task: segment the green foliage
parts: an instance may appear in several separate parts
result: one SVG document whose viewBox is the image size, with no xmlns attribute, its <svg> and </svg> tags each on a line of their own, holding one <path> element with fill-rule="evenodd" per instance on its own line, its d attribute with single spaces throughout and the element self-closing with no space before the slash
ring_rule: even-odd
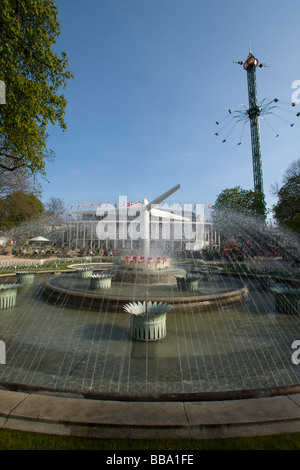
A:
<svg viewBox="0 0 300 470">
<path fill-rule="evenodd" d="M 221 236 L 224 243 L 227 238 L 236 237 L 245 239 L 249 238 L 253 238 L 264 225 L 266 214 L 266 207 L 263 193 L 258 193 L 251 190 L 245 190 L 238 186 L 237 187 L 223 190 L 217 198 L 213 208 L 212 217 L 215 231 L 216 230 Z"/>
<path fill-rule="evenodd" d="M 0 230 L 6 231 L 26 221 L 37 217 L 43 214 L 44 210 L 44 207 L 42 203 L 35 195 L 31 193 L 26 193 L 21 191 L 9 195 L 5 198 L 0 201 Z"/>
<path fill-rule="evenodd" d="M 213 207 L 213 211 L 219 211 L 228 210 L 232 211 L 249 216 L 253 216 L 266 217 L 266 206 L 263 193 L 258 193 L 254 191 L 250 190 L 244 190 L 239 185 L 234 188 L 228 189 L 223 190 L 219 195 Z"/>
<path fill-rule="evenodd" d="M 68 63 L 65 51 L 59 57 L 51 50 L 60 32 L 60 26 L 57 19 L 57 8 L 53 0 L 1 0 L 0 19 L 0 78 L 6 85 L 6 104 L 0 106 L 0 168 L 7 171 L 13 171 L 20 168 L 28 168 L 33 173 L 40 173 L 45 174 L 45 161 L 54 154 L 46 147 L 47 134 L 46 129 L 48 123 L 58 123 L 63 130 L 67 128 L 64 119 L 66 100 L 63 94 L 59 94 L 60 90 L 65 88 L 67 80 L 71 78 L 71 74 L 67 69 Z"/>
<path fill-rule="evenodd" d="M 300 232 L 300 172 L 299 174 L 288 179 L 278 192 L 278 200 L 277 204 L 273 207 L 273 211 L 276 219 L 279 225 L 286 227 L 298 233 Z"/>
</svg>

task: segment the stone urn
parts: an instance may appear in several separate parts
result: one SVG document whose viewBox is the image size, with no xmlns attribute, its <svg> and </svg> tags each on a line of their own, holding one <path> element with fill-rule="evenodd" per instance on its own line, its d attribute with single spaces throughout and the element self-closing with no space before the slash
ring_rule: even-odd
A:
<svg viewBox="0 0 300 470">
<path fill-rule="evenodd" d="M 95 274 L 90 277 L 90 288 L 93 289 L 107 289 L 111 287 L 112 282 L 112 278 L 113 276 L 109 274 Z"/>
<path fill-rule="evenodd" d="M 199 277 L 195 275 L 191 275 L 185 274 L 187 275 L 176 275 L 177 286 L 180 291 L 196 291 L 198 288 L 199 281 Z"/>
<path fill-rule="evenodd" d="M 124 306 L 124 311 L 131 313 L 131 324 L 132 338 L 142 341 L 154 341 L 162 339 L 166 336 L 166 315 L 171 308 L 171 305 L 149 301 L 145 302 L 131 303 Z"/>
<path fill-rule="evenodd" d="M 86 279 L 91 277 L 93 274 L 93 268 L 91 267 L 82 267 L 80 268 L 76 268 L 77 273 L 77 277 L 82 279 Z"/>
<path fill-rule="evenodd" d="M 33 284 L 35 275 L 33 272 L 25 271 L 18 271 L 20 272 L 16 272 L 16 280 L 18 284 L 25 285 Z"/>
<path fill-rule="evenodd" d="M 16 305 L 17 295 L 17 290 L 19 286 L 19 284 L 4 284 L 0 285 L 0 309 L 4 309 L 13 307 Z"/>
</svg>

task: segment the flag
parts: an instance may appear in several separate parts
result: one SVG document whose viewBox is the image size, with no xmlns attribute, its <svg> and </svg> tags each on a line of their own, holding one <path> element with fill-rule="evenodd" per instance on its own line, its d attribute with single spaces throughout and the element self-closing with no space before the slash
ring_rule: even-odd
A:
<svg viewBox="0 0 300 470">
<path fill-rule="evenodd" d="M 139 206 L 140 205 L 140 201 L 138 201 L 137 203 L 136 201 L 136 206 Z"/>
<path fill-rule="evenodd" d="M 114 205 L 115 208 L 117 208 L 117 201 Z"/>
<path fill-rule="evenodd" d="M 125 207 L 125 201 L 122 201 L 120 205 L 123 207 L 124 205 Z"/>
<path fill-rule="evenodd" d="M 78 210 L 80 207 L 80 202 L 78 205 Z"/>
<path fill-rule="evenodd" d="M 73 204 L 72 202 L 71 209 L 73 209 Z"/>
<path fill-rule="evenodd" d="M 132 206 L 133 202 L 134 201 L 131 201 L 127 203 L 128 208 L 130 206 Z"/>
<path fill-rule="evenodd" d="M 209 204 L 208 207 L 208 209 L 211 209 L 211 204 Z"/>
<path fill-rule="evenodd" d="M 98 207 L 101 207 L 102 205 L 102 203 L 100 202 Z"/>
<path fill-rule="evenodd" d="M 94 205 L 94 203 L 92 202 L 90 207 L 93 207 Z"/>
<path fill-rule="evenodd" d="M 87 205 L 86 201 L 83 207 L 85 208 Z"/>
</svg>

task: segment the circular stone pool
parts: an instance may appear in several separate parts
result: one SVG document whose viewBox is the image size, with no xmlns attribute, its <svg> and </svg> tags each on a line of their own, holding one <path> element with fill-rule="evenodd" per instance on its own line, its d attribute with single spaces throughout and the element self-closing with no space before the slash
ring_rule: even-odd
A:
<svg viewBox="0 0 300 470">
<path fill-rule="evenodd" d="M 93 310 L 84 305 L 70 306 L 62 299 L 50 302 L 42 296 L 44 283 L 61 288 L 78 289 L 77 279 L 71 275 L 60 276 L 43 274 L 35 276 L 34 284 L 19 287 L 16 307 L 0 310 L 0 338 L 6 345 L 6 364 L 0 364 L 0 382 L 23 384 L 27 386 L 51 388 L 67 391 L 88 392 L 118 396 L 177 395 L 224 392 L 292 386 L 299 383 L 299 369 L 291 360 L 293 342 L 300 337 L 299 317 L 292 315 L 275 315 L 274 297 L 271 291 L 263 291 L 254 280 L 246 280 L 246 286 L 249 294 L 243 302 L 210 307 L 202 312 L 184 309 L 167 315 L 167 335 L 162 339 L 152 343 L 132 340 L 129 314 L 120 310 L 109 311 L 103 308 Z M 224 279 L 223 289 L 228 288 L 228 283 L 240 287 L 239 281 Z"/>
<path fill-rule="evenodd" d="M 242 301 L 248 297 L 248 288 L 241 281 L 227 278 L 199 279 L 199 288 L 195 291 L 187 292 L 179 290 L 176 284 L 169 283 L 164 285 L 150 284 L 129 283 L 113 282 L 109 289 L 104 289 L 94 290 L 90 288 L 90 283 L 89 279 L 79 279 L 74 275 L 59 275 L 45 282 L 43 294 L 45 298 L 54 303 L 59 302 L 69 306 L 76 306 L 94 310 L 115 311 L 122 312 L 125 304 L 132 301 L 138 302 L 148 300 L 169 303 L 172 305 L 172 313 L 197 312 L 209 310 Z"/>
</svg>

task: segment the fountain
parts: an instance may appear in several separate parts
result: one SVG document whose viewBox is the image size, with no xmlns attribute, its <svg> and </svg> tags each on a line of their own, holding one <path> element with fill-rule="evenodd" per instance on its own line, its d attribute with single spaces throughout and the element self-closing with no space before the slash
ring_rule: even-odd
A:
<svg viewBox="0 0 300 470">
<path fill-rule="evenodd" d="M 111 269 L 97 275 L 86 275 L 89 271 L 87 267 L 82 267 L 79 272 L 85 274 L 85 279 L 89 279 L 90 283 L 82 282 L 83 278 L 68 274 L 56 276 L 47 281 L 44 286 L 43 295 L 46 299 L 54 303 L 61 302 L 65 305 L 97 310 L 102 309 L 108 312 L 122 312 L 124 305 L 132 301 L 137 302 L 151 301 L 172 303 L 172 312 L 193 312 L 208 311 L 214 308 L 232 304 L 244 301 L 248 296 L 248 287 L 240 280 L 227 278 L 220 281 L 206 278 L 202 280 L 201 291 L 198 287 L 200 276 L 189 274 L 182 268 L 172 266 L 170 259 L 160 258 L 155 263 L 151 257 L 148 263 L 152 264 L 152 269 L 148 269 L 144 263 L 144 269 L 140 268 L 138 256 L 134 256 L 129 259 L 125 259 L 111 267 Z M 103 288 L 103 282 L 107 284 L 104 292 Z M 164 265 L 163 260 L 167 261 Z M 102 290 L 100 285 L 102 281 Z"/>
<path fill-rule="evenodd" d="M 201 393 L 208 397 L 220 391 L 228 398 L 240 393 L 260 393 L 256 390 L 277 390 L 300 384 L 299 371 L 291 359 L 293 340 L 300 338 L 299 313 L 299 292 L 300 268 L 291 268 L 287 261 L 273 257 L 247 258 L 242 262 L 227 262 L 223 260 L 217 265 L 192 258 L 182 261 L 158 252 L 148 255 L 142 250 L 138 254 L 123 257 L 110 266 L 98 263 L 73 264 L 68 273 L 35 273 L 33 285 L 18 289 L 18 302 L 0 311 L 0 339 L 6 343 L 7 365 L 0 367 L 0 383 L 24 384 L 28 387 L 67 391 L 115 397 L 155 397 L 160 400 L 168 397 L 193 400 L 194 395 Z M 11 276 L 4 279 L 5 290 L 10 288 Z M 297 247 L 293 240 L 291 249 Z M 269 266 L 275 266 L 272 273 Z"/>
<path fill-rule="evenodd" d="M 44 287 L 44 297 L 53 302 L 59 301 L 70 306 L 79 306 L 97 310 L 101 307 L 104 311 L 117 311 L 122 312 L 124 305 L 132 301 L 138 302 L 151 301 L 172 303 L 172 312 L 186 311 L 193 312 L 208 310 L 216 306 L 222 306 L 245 300 L 248 295 L 248 289 L 241 281 L 228 279 L 219 285 L 215 282 L 212 290 L 208 279 L 208 286 L 200 292 L 198 288 L 198 279 L 197 275 L 187 274 L 181 266 L 174 266 L 170 259 L 164 256 L 150 256 L 150 213 L 158 217 L 183 221 L 190 219 L 156 208 L 156 205 L 163 201 L 179 189 L 181 185 L 176 185 L 149 203 L 145 198 L 140 209 L 141 216 L 140 225 L 140 233 L 142 245 L 140 255 L 127 256 L 105 273 L 108 277 L 110 274 L 114 281 L 104 293 L 100 290 L 95 293 L 94 280 L 92 283 L 94 292 L 90 292 L 89 286 L 80 282 L 76 282 L 69 276 L 60 276 L 47 282 Z M 92 277 L 91 269 L 101 269 L 101 266 L 95 267 L 87 267 L 75 268 L 80 279 Z"/>
</svg>

